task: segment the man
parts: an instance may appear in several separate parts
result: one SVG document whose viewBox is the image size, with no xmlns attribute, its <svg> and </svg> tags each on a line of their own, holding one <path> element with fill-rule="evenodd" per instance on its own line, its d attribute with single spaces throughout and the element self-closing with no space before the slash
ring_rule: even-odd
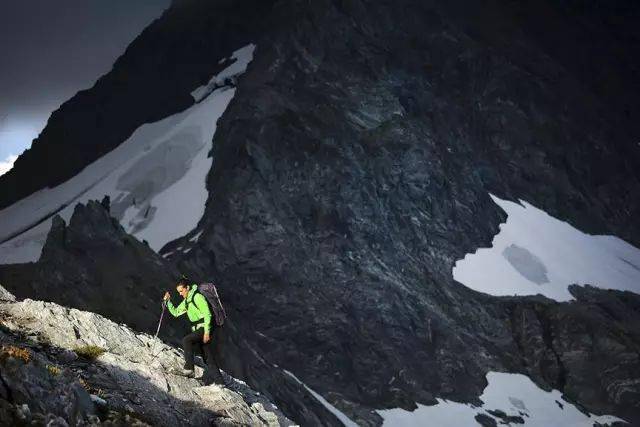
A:
<svg viewBox="0 0 640 427">
<path fill-rule="evenodd" d="M 207 368 L 203 376 L 203 383 L 208 384 L 213 383 L 224 384 L 223 378 L 214 357 L 212 345 L 210 344 L 212 329 L 215 325 L 212 321 L 212 315 L 206 298 L 197 291 L 198 286 L 194 284 L 189 286 L 187 279 L 182 278 L 178 283 L 176 288 L 183 300 L 176 308 L 171 301 L 169 292 L 165 292 L 164 299 L 168 310 L 174 317 L 178 317 L 186 313 L 192 325 L 190 334 L 186 335 L 182 341 L 185 359 L 184 368 L 177 373 L 190 377 L 194 377 L 194 346 L 200 347 Z"/>
</svg>

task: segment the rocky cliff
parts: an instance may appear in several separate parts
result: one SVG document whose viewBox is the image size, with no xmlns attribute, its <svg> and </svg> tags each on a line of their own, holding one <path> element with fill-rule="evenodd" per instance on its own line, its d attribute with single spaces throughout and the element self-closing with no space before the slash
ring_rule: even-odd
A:
<svg viewBox="0 0 640 427">
<path fill-rule="evenodd" d="M 296 398 L 305 389 L 283 381 L 285 368 L 361 425 L 379 425 L 383 420 L 376 410 L 436 403 L 438 398 L 477 403 L 491 370 L 526 374 L 543 390 L 555 389 L 589 413 L 614 415 L 640 424 L 640 335 L 638 293 L 572 286 L 573 301 L 560 303 L 540 296 L 496 297 L 476 292 L 453 280 L 452 270 L 457 260 L 491 242 L 505 216 L 489 196 L 526 201 L 588 233 L 614 234 L 640 247 L 640 231 L 635 220 L 640 213 L 640 148 L 638 141 L 637 33 L 632 28 L 639 9 L 628 5 L 604 10 L 569 1 L 525 3 L 498 1 L 471 5 L 467 2 L 338 0 L 257 2 L 179 1 L 139 38 L 98 85 L 62 107 L 33 148 L 0 183 L 3 206 L 64 177 L 45 172 L 27 184 L 20 177 L 40 167 L 37 160 L 76 141 L 97 141 L 82 160 L 72 161 L 66 177 L 122 140 L 138 125 L 188 106 L 183 96 L 218 71 L 218 60 L 249 41 L 257 46 L 252 63 L 237 84 L 235 97 L 218 123 L 212 146 L 213 165 L 206 180 L 209 198 L 198 228 L 162 248 L 165 260 L 142 249 L 140 291 L 157 277 L 168 280 L 175 271 L 218 283 L 232 320 L 221 356 L 229 372 L 270 395 L 289 416 L 304 424 L 337 424 L 318 401 Z M 136 105 L 138 112 L 124 119 L 113 111 L 100 116 L 114 133 L 111 140 L 72 114 L 81 98 L 96 108 L 77 107 L 93 118 L 106 106 Z M 8 266 L 15 287 L 38 294 L 47 282 L 29 289 L 27 277 L 45 277 L 56 268 L 44 254 L 53 253 L 49 243 L 35 267 Z M 148 64 L 155 72 L 153 58 L 166 58 L 173 65 L 159 68 L 168 80 L 153 82 L 154 98 L 139 97 L 132 87 L 150 68 L 127 68 L 125 64 Z M 101 313 L 118 316 L 121 309 L 86 296 L 72 304 L 91 302 Z M 112 243 L 111 261 L 128 259 L 134 248 Z M 97 280 L 105 274 L 97 267 L 90 286 L 111 288 L 118 280 Z M 58 121 L 61 129 L 84 128 L 79 136 L 55 137 Z M 47 242 L 65 242 L 59 220 Z M 68 263 L 87 263 L 77 252 L 66 252 Z M 228 7 L 229 26 L 222 25 L 221 7 Z M 242 23 L 231 42 L 221 36 Z M 166 266 L 154 277 L 153 259 Z M 601 288 L 616 287 L 609 283 L 590 283 Z"/>
<path fill-rule="evenodd" d="M 143 243 L 126 233 L 118 222 L 109 215 L 109 202 L 107 198 L 101 202 L 91 201 L 86 205 L 77 204 L 68 226 L 60 217 L 55 217 L 40 259 L 37 263 L 8 265 L 0 267 L 0 281 L 19 298 L 34 297 L 101 314 L 141 332 L 155 333 L 161 313 L 161 297 L 166 290 L 173 290 L 179 275 L 175 267 Z M 251 378 L 253 384 L 288 413 L 313 424 L 337 424 L 337 419 L 300 384 L 263 359 L 253 346 L 235 326 L 237 320 L 235 316 L 227 321 L 215 345 L 217 357 L 236 374 L 246 379 Z M 169 320 L 166 315 L 159 336 L 175 347 L 181 347 L 181 337 L 188 332 L 188 322 L 181 320 Z M 96 340 L 110 340 L 102 332 L 96 331 Z"/>
<path fill-rule="evenodd" d="M 293 424 L 273 404 L 246 386 L 243 382 L 231 379 L 229 387 L 201 386 L 198 380 L 170 374 L 171 370 L 182 366 L 183 360 L 181 353 L 149 335 L 137 333 L 124 325 L 115 323 L 93 313 L 68 308 L 52 303 L 29 300 L 15 302 L 12 295 L 0 287 L 0 422 L 4 425 L 137 425 L 173 426 L 182 424 L 231 426 L 246 425 L 280 426 Z M 197 368 L 197 374 L 202 374 L 202 368 Z"/>
<path fill-rule="evenodd" d="M 270 361 L 293 368 L 307 384 L 329 396 L 359 424 L 380 422 L 375 413 L 357 408 L 412 407 L 414 401 L 431 403 L 436 396 L 469 401 L 485 387 L 484 373 L 491 369 L 528 373 L 542 386 L 554 386 L 598 413 L 617 407 L 613 413 L 637 413 L 635 377 L 638 337 L 628 342 L 628 333 L 610 332 L 625 342 L 624 363 L 603 347 L 587 345 L 581 337 L 595 332 L 567 330 L 562 319 L 570 315 L 568 325 L 598 325 L 615 329 L 604 313 L 590 312 L 582 302 L 560 305 L 548 301 L 511 303 L 477 294 L 454 281 L 450 273 L 457 259 L 489 243 L 503 217 L 487 193 L 528 201 L 588 232 L 615 233 L 637 244 L 640 235 L 633 219 L 639 209 L 638 152 L 631 133 L 593 92 L 576 83 L 576 77 L 517 26 L 507 34 L 485 22 L 479 34 L 466 27 L 475 17 L 428 2 L 378 3 L 338 2 L 293 3 L 275 21 L 291 17 L 291 25 L 259 42 L 255 58 L 216 134 L 213 154 L 215 161 L 207 183 L 212 199 L 201 222 L 205 232 L 195 249 L 177 260 L 182 267 L 218 279 L 246 334 Z M 589 370 L 587 360 L 598 360 L 627 373 L 617 387 L 629 391 L 625 404 L 617 399 L 626 393 L 609 393 L 599 377 L 584 372 L 605 372 L 605 367 Z M 521 344 L 517 324 L 523 325 L 520 305 L 539 307 L 524 316 L 524 329 L 534 320 L 536 352 Z"/>
<path fill-rule="evenodd" d="M 107 199 L 103 205 L 94 200 L 86 205 L 77 204 L 68 226 L 59 216 L 55 218 L 38 264 L 16 264 L 5 267 L 2 271 L 0 281 L 19 298 L 34 297 L 102 314 L 118 322 L 125 322 L 131 327 L 139 331 L 154 332 L 161 307 L 160 301 L 162 290 L 172 289 L 178 273 L 166 260 L 151 250 L 148 246 L 125 233 L 121 225 L 109 215 Z M 170 324 L 165 337 L 176 336 L 176 328 Z"/>
</svg>

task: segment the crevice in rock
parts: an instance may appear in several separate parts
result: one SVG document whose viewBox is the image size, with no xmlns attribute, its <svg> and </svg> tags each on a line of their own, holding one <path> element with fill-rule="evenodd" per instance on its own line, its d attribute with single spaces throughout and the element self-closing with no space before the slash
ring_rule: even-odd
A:
<svg viewBox="0 0 640 427">
<path fill-rule="evenodd" d="M 5 380 L 0 371 L 0 382 L 5 390 L 6 390 L 7 395 L 6 400 L 10 403 L 15 404 L 12 390 Z"/>
<path fill-rule="evenodd" d="M 553 387 L 563 392 L 566 384 L 566 369 L 560 357 L 553 344 L 553 336 L 552 327 L 545 317 L 545 313 L 543 312 L 541 307 L 534 306 L 534 312 L 542 328 L 542 337 L 545 344 L 546 348 L 550 350 L 554 356 L 557 364 L 558 372 L 556 378 L 551 379 Z M 543 368 L 542 375 L 547 374 Z"/>
<path fill-rule="evenodd" d="M 520 360 L 525 370 L 528 368 L 528 363 L 525 357 L 526 351 L 524 344 L 525 335 L 524 324 L 524 309 L 521 310 L 522 316 L 522 326 L 521 331 L 522 332 L 518 333 L 517 326 L 517 311 L 517 307 L 514 307 L 509 310 L 509 325 L 513 339 L 519 352 Z"/>
</svg>

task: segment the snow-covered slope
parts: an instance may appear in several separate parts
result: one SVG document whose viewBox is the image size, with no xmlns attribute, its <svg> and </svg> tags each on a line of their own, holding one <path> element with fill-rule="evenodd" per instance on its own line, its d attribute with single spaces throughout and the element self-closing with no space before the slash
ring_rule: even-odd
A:
<svg viewBox="0 0 640 427">
<path fill-rule="evenodd" d="M 236 77 L 244 72 L 252 59 L 255 48 L 255 44 L 250 44 L 234 52 L 231 58 L 225 58 L 219 62 L 223 64 L 227 61 L 231 61 L 231 64 L 219 73 L 213 76 L 207 84 L 200 87 L 193 91 L 191 94 L 195 101 L 198 102 L 205 98 L 217 88 L 223 86 L 228 83 L 234 83 L 233 81 Z"/>
<path fill-rule="evenodd" d="M 541 294 L 559 301 L 572 300 L 567 287 L 572 284 L 588 284 L 607 289 L 627 290 L 640 293 L 640 250 L 615 236 L 595 236 L 586 234 L 566 223 L 523 201 L 519 204 L 490 196 L 508 215 L 506 223 L 500 225 L 500 232 L 494 237 L 491 248 L 482 248 L 458 261 L 453 270 L 454 279 L 473 289 L 493 295 L 528 295 Z"/>
<path fill-rule="evenodd" d="M 477 417 L 494 420 L 493 425 L 501 424 L 520 425 L 535 427 L 562 426 L 571 427 L 590 426 L 596 423 L 604 424 L 623 420 L 609 415 L 597 416 L 581 412 L 577 407 L 563 399 L 561 392 L 554 390 L 548 392 L 538 388 L 526 375 L 491 372 L 486 375 L 488 384 L 480 398 L 484 404 L 478 407 L 468 404 L 438 399 L 438 404 L 431 406 L 419 405 L 415 411 L 408 411 L 401 409 L 380 410 L 376 411 L 383 417 L 385 426 L 401 427 L 424 426 L 444 427 L 453 425 L 462 427 L 479 425 Z"/>
<path fill-rule="evenodd" d="M 87 167 L 73 178 L 54 188 L 42 190 L 0 211 L 0 263 L 7 264 L 37 261 L 50 228 L 52 215 L 57 213 L 68 221 L 75 205 L 91 199 L 101 199 L 106 195 L 111 196 L 111 211 L 113 216 L 119 219 L 125 230 L 141 240 L 147 240 L 153 249 L 158 250 L 168 242 L 184 235 L 195 228 L 203 213 L 208 194 L 205 185 L 205 179 L 213 160 L 208 156 L 217 121 L 222 115 L 235 93 L 235 87 L 219 86 L 214 89 L 208 85 L 197 90 L 199 102 L 182 112 L 151 124 L 142 125 L 122 144 Z M 233 53 L 230 65 L 210 80 L 223 82 L 244 72 L 252 57 L 255 46 L 249 45 Z"/>
<path fill-rule="evenodd" d="M 287 370 L 284 370 L 285 374 L 286 374 L 292 378 L 301 385 L 326 408 L 339 419 L 341 423 L 346 427 L 357 427 L 357 424 L 350 419 L 341 411 L 331 404 L 319 394 L 313 390 L 297 378 L 294 374 Z"/>
</svg>

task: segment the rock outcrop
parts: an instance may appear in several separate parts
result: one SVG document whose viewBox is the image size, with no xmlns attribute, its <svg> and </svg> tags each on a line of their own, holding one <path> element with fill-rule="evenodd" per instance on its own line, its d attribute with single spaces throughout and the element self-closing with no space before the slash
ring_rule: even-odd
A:
<svg viewBox="0 0 640 427">
<path fill-rule="evenodd" d="M 19 298 L 32 298 L 59 303 L 68 306 L 90 311 L 107 316 L 115 321 L 125 323 L 137 331 L 154 332 L 161 309 L 161 299 L 164 291 L 173 289 L 179 274 L 175 268 L 146 245 L 126 233 L 120 224 L 109 215 L 108 204 L 91 201 L 87 205 L 77 204 L 68 225 L 59 217 L 55 217 L 40 259 L 37 263 L 11 265 L 0 268 L 0 281 Z M 180 335 L 172 324 L 164 332 L 167 338 Z"/>
<path fill-rule="evenodd" d="M 16 302 L 9 299 L 5 290 L 0 288 L 2 299 L 0 307 L 0 422 L 4 425 L 147 425 L 170 426 L 180 425 L 261 426 L 284 426 L 293 424 L 273 404 L 240 381 L 228 377 L 229 388 L 216 385 L 202 386 L 199 380 L 170 374 L 171 370 L 183 366 L 182 353 L 149 335 L 137 333 L 124 325 L 115 323 L 94 313 L 71 309 L 53 303 L 30 300 Z M 202 368 L 197 367 L 196 374 L 202 375 Z"/>
<path fill-rule="evenodd" d="M 639 423 L 640 397 L 639 379 L 640 365 L 640 296 L 634 293 L 600 289 L 590 286 L 574 286 L 569 287 L 576 300 L 572 302 L 560 304 L 535 298 L 514 299 L 508 298 L 501 305 L 501 317 L 509 327 L 517 349 L 510 349 L 508 358 L 517 357 L 509 362 L 513 369 L 520 371 L 541 382 L 544 387 L 560 389 L 569 401 L 594 409 L 599 415 L 610 411 L 633 424 Z"/>
<path fill-rule="evenodd" d="M 143 243 L 125 232 L 118 222 L 109 215 L 109 204 L 106 198 L 102 203 L 91 201 L 86 205 L 78 204 L 67 226 L 61 218 L 55 218 L 40 260 L 36 263 L 0 266 L 0 282 L 20 298 L 35 298 L 97 313 L 142 332 L 155 333 L 161 310 L 160 301 L 165 290 L 172 290 L 180 274 L 174 266 Z M 217 355 L 236 376 L 248 379 L 290 416 L 303 423 L 339 425 L 339 421 L 302 386 L 264 359 L 250 341 L 245 340 L 243 331 L 236 327 L 238 320 L 235 316 L 227 320 L 215 348 Z M 179 346 L 182 336 L 186 333 L 188 322 L 181 320 L 165 320 L 159 336 L 171 344 Z"/>
</svg>

